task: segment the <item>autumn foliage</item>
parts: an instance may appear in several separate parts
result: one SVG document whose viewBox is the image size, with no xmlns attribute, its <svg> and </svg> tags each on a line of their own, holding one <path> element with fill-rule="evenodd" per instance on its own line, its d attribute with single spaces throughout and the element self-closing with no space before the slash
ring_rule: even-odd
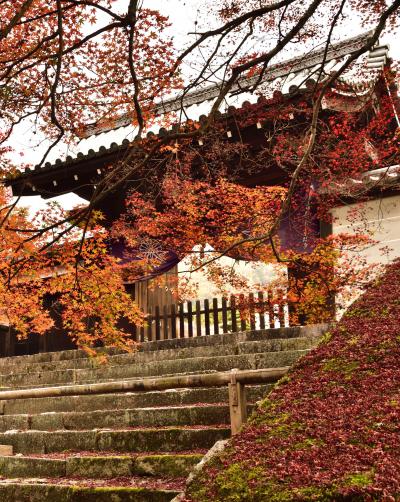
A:
<svg viewBox="0 0 400 502">
<path fill-rule="evenodd" d="M 104 344 L 130 350 L 133 345 L 130 334 L 123 330 L 119 322 L 123 318 L 137 324 L 143 323 L 143 316 L 130 295 L 125 292 L 118 266 L 118 261 L 109 254 L 107 240 L 108 234 L 94 217 L 89 227 L 91 233 L 82 241 L 81 236 L 82 230 L 78 228 L 68 233 L 61 239 L 53 243 L 54 234 L 58 236 L 64 229 L 44 231 L 40 238 L 31 241 L 26 238 L 26 233 L 39 224 L 45 229 L 61 219 L 65 219 L 66 215 L 60 207 L 54 205 L 37 215 L 37 221 L 29 221 L 25 210 L 14 211 L 0 232 L 0 313 L 3 324 L 16 331 L 19 338 L 23 338 L 32 333 L 43 334 L 52 329 L 55 321 L 53 313 L 58 312 L 61 326 L 78 346 L 91 352 L 94 347 Z M 2 190 L 2 208 L 12 207 Z M 46 304 L 45 298 L 52 298 L 50 309 Z M 4 220 L 6 208 L 1 213 Z"/>
<path fill-rule="evenodd" d="M 153 100 L 165 92 L 177 88 L 180 84 L 180 78 L 170 75 L 175 56 L 172 40 L 165 32 L 169 25 L 168 19 L 155 10 L 145 9 L 130 17 L 131 27 L 116 12 L 113 18 L 105 16 L 105 26 L 93 28 L 101 12 L 95 6 L 102 3 L 97 0 L 86 5 L 84 1 L 74 3 L 21 0 L 1 2 L 0 60 L 0 101 L 6 113 L 1 117 L 2 127 L 7 134 L 11 134 L 14 126 L 25 118 L 37 116 L 38 132 L 44 132 L 48 139 L 56 139 L 62 136 L 69 140 L 80 134 L 84 125 L 97 119 L 105 126 L 124 113 L 133 113 L 136 91 L 130 68 L 134 66 L 135 75 L 140 84 L 140 97 L 144 107 L 142 120 L 150 120 L 148 109 Z M 106 2 L 110 8 L 116 5 L 116 0 Z"/>
<path fill-rule="evenodd" d="M 218 459 L 214 460 L 189 488 L 186 500 L 200 502 L 207 500 L 224 501 L 272 502 L 325 500 L 346 501 L 396 501 L 400 495 L 400 429 L 399 359 L 400 355 L 399 333 L 400 317 L 400 261 L 387 268 L 383 276 L 370 284 L 362 298 L 352 305 L 339 324 L 328 332 L 320 345 L 300 361 L 278 385 L 259 405 L 249 422 Z"/>
<path fill-rule="evenodd" d="M 164 180 L 162 206 L 161 210 L 157 210 L 153 202 L 148 200 L 139 193 L 132 193 L 127 199 L 127 210 L 113 226 L 113 237 L 124 239 L 129 247 L 137 249 L 143 239 L 151 240 L 163 247 L 164 252 L 173 249 L 182 260 L 196 246 L 204 246 L 208 244 L 218 250 L 223 250 L 236 243 L 240 237 L 247 238 L 260 236 L 271 228 L 286 191 L 280 187 L 265 187 L 247 188 L 220 178 L 214 185 L 205 181 L 183 180 L 176 177 Z M 242 246 L 235 246 L 234 255 L 238 257 L 254 259 L 255 255 L 248 249 L 252 245 L 246 241 Z"/>
<path fill-rule="evenodd" d="M 362 286 L 372 269 L 356 256 L 372 240 L 361 232 L 324 239 L 315 228 L 319 222 L 331 223 L 331 208 L 347 199 L 367 200 L 371 187 L 359 182 L 366 171 L 399 162 L 399 136 L 395 134 L 393 98 L 395 75 L 389 68 L 371 83 L 369 75 L 357 74 L 363 97 L 357 98 L 345 65 L 363 58 L 376 45 L 385 28 L 396 29 L 400 0 L 390 2 L 361 0 L 335 1 L 320 0 L 271 2 L 223 0 L 205 3 L 195 31 L 181 47 L 176 46 L 168 17 L 140 2 L 113 0 L 5 0 L 0 3 L 0 169 L 9 176 L 18 176 L 17 167 L 10 162 L 8 141 L 19 135 L 19 125 L 29 125 L 38 146 L 44 141 L 40 170 L 51 152 L 64 141 L 68 147 L 79 138 L 127 125 L 135 126 L 135 136 L 125 144 L 126 153 L 76 190 L 91 200 L 72 217 L 54 206 L 31 221 L 2 194 L 1 207 L 2 299 L 0 304 L 9 325 L 24 337 L 30 332 L 45 333 L 55 322 L 43 306 L 49 294 L 66 330 L 81 346 L 92 347 L 101 342 L 129 348 L 128 336 L 121 327 L 123 319 L 140 324 L 142 316 L 124 288 L 124 281 L 135 281 L 151 275 L 170 253 L 189 259 L 191 271 L 202 269 L 225 295 L 231 286 L 245 290 L 248 286 L 246 278 L 217 262 L 218 255 L 287 266 L 290 278 L 282 285 L 292 309 L 292 323 L 331 319 L 333 297 L 350 286 Z M 284 96 L 280 87 L 264 89 L 263 79 L 275 62 L 281 61 L 289 47 L 300 47 L 303 54 L 324 46 L 328 51 L 350 14 L 359 15 L 360 25 L 373 30 L 332 75 L 322 63 L 305 85 Z M 168 112 L 168 98 L 179 90 L 183 99 L 192 91 L 204 93 L 204 86 L 221 78 L 208 116 L 189 121 L 183 106 Z M 112 226 L 95 211 L 120 192 L 126 194 L 126 210 Z M 221 113 L 224 103 L 243 89 L 259 96 L 258 102 Z M 123 261 L 113 258 L 109 252 L 115 242 L 124 246 Z M 351 96 L 352 108 L 340 102 L 339 111 L 334 111 L 341 94 Z M 41 193 L 45 198 L 65 190 L 53 179 L 52 193 Z M 165 127 L 161 135 L 145 135 L 155 124 Z M 246 89 L 245 78 L 256 77 L 255 84 Z M 31 193 L 37 193 L 31 177 L 27 183 Z"/>
<path fill-rule="evenodd" d="M 347 198 L 352 201 L 368 201 L 370 186 L 357 183 L 366 171 L 375 169 L 378 162 L 390 165 L 398 160 L 398 140 L 391 130 L 393 111 L 389 100 L 383 98 L 380 111 L 364 124 L 360 124 L 359 114 L 327 112 L 318 121 L 317 143 L 290 198 L 286 211 L 281 209 L 289 197 L 290 177 L 304 152 L 303 124 L 310 120 L 312 109 L 309 94 L 305 94 L 290 101 L 278 95 L 235 111 L 229 125 L 238 134 L 249 136 L 248 130 L 255 136 L 254 125 L 257 120 L 263 125 L 268 142 L 262 141 L 256 146 L 246 141 L 229 141 L 226 137 L 222 119 L 203 139 L 205 147 L 194 147 L 191 139 L 163 148 L 163 171 L 149 172 L 147 192 L 131 191 L 126 200 L 126 211 L 112 227 L 113 238 L 122 240 L 135 258 L 125 269 L 132 279 L 148 274 L 171 250 L 189 264 L 188 270 L 202 270 L 224 295 L 229 291 L 229 286 L 245 291 L 250 285 L 232 266 L 221 266 L 217 260 L 222 255 L 255 262 L 282 264 L 289 268 L 289 281 L 280 277 L 277 284 L 270 283 L 269 288 L 287 289 L 283 299 L 293 306 L 291 323 L 324 321 L 332 319 L 334 297 L 352 287 L 362 288 L 378 269 L 376 264 L 365 262 L 361 251 L 374 244 L 373 235 L 368 235 L 366 221 L 360 210 L 357 214 L 350 232 L 324 238 L 319 235 L 318 222 L 332 223 L 331 209 Z M 281 184 L 276 186 L 243 186 L 242 180 L 258 179 L 278 164 L 281 174 Z M 157 140 L 144 141 L 144 148 L 149 147 Z"/>
</svg>

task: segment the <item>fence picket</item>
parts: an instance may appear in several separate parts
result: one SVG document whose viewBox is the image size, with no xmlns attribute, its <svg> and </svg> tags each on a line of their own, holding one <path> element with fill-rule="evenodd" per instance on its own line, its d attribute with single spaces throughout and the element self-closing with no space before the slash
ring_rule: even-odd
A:
<svg viewBox="0 0 400 502">
<path fill-rule="evenodd" d="M 256 329 L 255 320 L 255 306 L 254 295 L 255 294 L 251 293 L 249 295 L 249 310 L 250 326 L 250 330 L 254 330 L 253 331 Z"/>
<path fill-rule="evenodd" d="M 239 298 L 240 298 L 240 327 L 241 331 L 246 331 L 247 327 L 246 318 L 242 316 L 245 314 L 244 310 L 245 310 L 243 306 L 245 302 L 245 298 L 243 294 L 241 294 Z"/>
<path fill-rule="evenodd" d="M 210 335 L 210 316 L 209 301 L 210 300 L 206 299 L 204 301 L 204 306 L 205 324 L 205 332 L 206 336 Z"/>
<path fill-rule="evenodd" d="M 187 314 L 188 328 L 188 335 L 190 338 L 193 337 L 193 321 L 192 302 L 190 301 L 188 302 L 187 303 L 187 310 L 188 310 Z"/>
<path fill-rule="evenodd" d="M 285 327 L 285 317 L 284 306 L 283 301 L 284 295 L 282 291 L 280 291 L 279 294 L 279 300 L 278 304 L 279 308 L 278 312 L 278 316 L 280 327 Z"/>
<path fill-rule="evenodd" d="M 202 332 L 201 325 L 201 303 L 198 299 L 196 302 L 196 336 L 201 336 Z"/>
<path fill-rule="evenodd" d="M 133 339 L 135 342 L 139 342 L 138 338 L 137 337 L 138 330 L 136 325 L 133 326 L 133 331 L 132 335 Z"/>
<path fill-rule="evenodd" d="M 268 293 L 268 308 L 269 324 L 269 328 L 274 328 L 275 326 L 275 312 L 273 300 L 273 294 L 271 290 L 269 290 Z"/>
<path fill-rule="evenodd" d="M 167 340 L 168 338 L 168 331 L 169 333 L 168 326 L 168 312 L 166 304 L 163 308 L 163 340 Z"/>
<path fill-rule="evenodd" d="M 179 313 L 179 338 L 183 338 L 185 337 L 185 333 L 184 314 L 184 306 L 183 304 L 179 304 L 179 309 L 178 307 Z"/>
<path fill-rule="evenodd" d="M 227 306 L 227 300 L 224 296 L 222 299 L 222 317 L 223 329 L 223 333 L 227 333 L 228 331 L 228 318 L 227 313 L 228 315 Z"/>
<path fill-rule="evenodd" d="M 171 337 L 172 339 L 176 339 L 177 338 L 176 325 L 176 317 L 177 319 L 176 312 L 176 308 L 175 304 L 172 304 L 171 307 Z"/>
<path fill-rule="evenodd" d="M 148 341 L 152 341 L 153 339 L 152 328 L 153 318 L 152 313 L 152 309 L 150 306 L 147 319 L 147 339 Z"/>
<path fill-rule="evenodd" d="M 235 296 L 232 295 L 230 299 L 231 321 L 232 319 L 232 332 L 237 332 L 237 320 L 236 315 L 237 317 L 236 304 L 236 300 Z"/>
<path fill-rule="evenodd" d="M 159 306 L 156 306 L 155 309 L 155 328 L 156 340 L 160 340 L 161 338 L 161 327 L 160 310 Z"/>
<path fill-rule="evenodd" d="M 264 330 L 265 328 L 265 314 L 264 299 L 263 294 L 264 293 L 260 292 L 258 294 L 258 308 L 260 324 L 260 329 Z"/>
<path fill-rule="evenodd" d="M 213 298 L 213 316 L 214 330 L 214 334 L 217 335 L 219 334 L 219 330 L 218 313 L 218 300 L 217 298 Z"/>
</svg>

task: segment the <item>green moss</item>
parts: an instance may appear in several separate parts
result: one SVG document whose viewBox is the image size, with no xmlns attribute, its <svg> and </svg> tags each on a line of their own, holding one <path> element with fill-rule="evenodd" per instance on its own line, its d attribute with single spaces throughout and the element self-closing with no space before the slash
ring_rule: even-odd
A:
<svg viewBox="0 0 400 502">
<path fill-rule="evenodd" d="M 273 401 L 268 397 L 266 397 L 266 398 L 260 401 L 258 405 L 259 410 L 266 412 L 272 412 L 278 407 L 278 403 L 277 401 Z"/>
<path fill-rule="evenodd" d="M 276 389 L 288 384 L 291 382 L 291 377 L 287 374 L 284 376 L 275 384 L 274 389 Z"/>
<path fill-rule="evenodd" d="M 300 442 L 294 444 L 292 447 L 293 450 L 302 450 L 311 448 L 315 446 L 316 446 L 320 447 L 325 445 L 324 441 L 323 441 L 319 439 L 312 438 L 308 438 Z"/>
<path fill-rule="evenodd" d="M 378 352 L 379 353 L 372 353 L 368 355 L 367 360 L 368 363 L 374 363 L 380 361 L 381 357 L 382 359 L 382 354 Z"/>
<path fill-rule="evenodd" d="M 359 308 L 352 308 L 345 314 L 344 318 L 351 318 L 355 317 L 361 320 L 364 319 L 376 319 L 383 318 L 387 317 L 391 315 L 391 308 L 386 306 L 378 305 L 373 308 L 369 306 L 366 308 L 357 307 Z"/>
<path fill-rule="evenodd" d="M 276 409 L 278 405 L 277 403 L 273 403 L 267 398 L 260 404 L 260 409 L 264 411 L 263 413 L 256 412 L 249 418 L 249 424 L 253 425 L 262 425 L 271 427 L 271 430 L 265 435 L 259 437 L 256 441 L 259 442 L 263 442 L 270 437 L 287 437 L 294 432 L 303 428 L 303 425 L 298 422 L 291 422 L 290 414 L 286 413 L 277 413 Z"/>
<path fill-rule="evenodd" d="M 237 463 L 229 466 L 229 468 L 222 472 L 216 477 L 215 484 L 217 488 L 218 498 L 214 499 L 217 502 L 263 502 L 267 501 L 272 502 L 289 502 L 294 499 L 290 490 L 284 488 L 281 483 L 271 480 L 265 479 L 265 471 L 259 467 L 250 468 L 246 465 Z"/>
<path fill-rule="evenodd" d="M 193 467 L 201 461 L 202 455 L 192 454 L 194 455 L 157 455 L 141 456 L 136 458 L 134 464 L 134 471 L 141 475 L 153 475 L 157 476 L 161 475 L 165 475 L 169 477 L 185 477 L 189 474 Z"/>
<path fill-rule="evenodd" d="M 198 479 L 191 484 L 186 493 L 192 497 L 197 502 L 208 502 L 211 500 L 209 495 L 208 492 L 208 485 L 200 479 Z"/>
<path fill-rule="evenodd" d="M 189 495 L 197 502 L 208 502 L 211 500 L 217 502 L 292 502 L 295 500 L 306 502 L 316 501 L 321 502 L 331 502 L 343 499 L 338 493 L 336 486 L 328 487 L 315 487 L 311 486 L 292 489 L 285 487 L 285 481 L 281 482 L 273 479 L 266 479 L 265 472 L 262 468 L 258 467 L 249 468 L 247 464 L 235 463 L 219 473 L 213 482 L 213 493 L 208 492 L 206 479 L 202 484 L 199 480 L 189 488 Z"/>
<path fill-rule="evenodd" d="M 263 474 L 262 469 L 258 468 L 248 469 L 243 468 L 243 465 L 235 463 L 229 466 L 227 470 L 219 474 L 216 479 L 216 484 L 218 488 L 219 495 L 225 500 L 231 502 L 239 502 L 243 500 L 248 500 L 251 495 L 252 490 L 249 486 L 249 482 L 255 481 Z"/>
<path fill-rule="evenodd" d="M 360 338 L 358 336 L 354 336 L 350 338 L 347 343 L 351 346 L 355 346 L 359 344 L 360 342 Z"/>
<path fill-rule="evenodd" d="M 358 361 L 349 361 L 339 358 L 333 358 L 327 361 L 326 361 L 322 368 L 323 371 L 331 372 L 331 371 L 340 373 L 344 374 L 347 379 L 351 378 L 354 372 L 354 371 L 358 369 L 360 365 Z"/>
<path fill-rule="evenodd" d="M 324 334 L 319 343 L 320 345 L 325 344 L 327 344 L 332 338 L 332 333 L 328 331 Z"/>
<path fill-rule="evenodd" d="M 331 488 L 323 487 L 325 488 L 308 486 L 303 488 L 295 489 L 292 494 L 295 495 L 297 499 L 305 501 L 331 502 L 338 499 L 335 494 L 335 489 Z"/>
<path fill-rule="evenodd" d="M 375 475 L 373 470 L 368 471 L 349 474 L 343 479 L 342 485 L 348 487 L 355 487 L 364 488 L 372 484 L 374 480 Z"/>
<path fill-rule="evenodd" d="M 274 414 L 275 409 L 277 408 L 277 404 L 271 402 L 269 398 L 267 398 L 258 403 L 258 406 L 252 414 L 248 419 L 248 424 L 253 425 L 260 425 L 266 423 Z"/>
<path fill-rule="evenodd" d="M 297 431 L 303 429 L 303 425 L 298 422 L 290 422 L 284 424 L 275 426 L 271 429 L 267 435 L 267 437 L 286 438 L 290 436 Z M 264 441 L 266 437 L 262 437 L 259 441 Z"/>
</svg>

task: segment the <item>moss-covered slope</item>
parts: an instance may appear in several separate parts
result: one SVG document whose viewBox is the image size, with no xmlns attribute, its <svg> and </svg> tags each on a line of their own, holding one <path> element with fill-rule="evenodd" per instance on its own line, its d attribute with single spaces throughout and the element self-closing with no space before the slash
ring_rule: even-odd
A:
<svg viewBox="0 0 400 502">
<path fill-rule="evenodd" d="M 212 462 L 190 486 L 186 497 L 187 501 L 241 502 L 248 501 L 348 501 L 400 501 L 400 261 L 389 267 L 386 274 L 368 288 L 366 292 L 350 309 L 347 314 L 316 349 L 300 361 L 274 391 L 264 400 L 243 431 L 220 457 Z"/>
</svg>

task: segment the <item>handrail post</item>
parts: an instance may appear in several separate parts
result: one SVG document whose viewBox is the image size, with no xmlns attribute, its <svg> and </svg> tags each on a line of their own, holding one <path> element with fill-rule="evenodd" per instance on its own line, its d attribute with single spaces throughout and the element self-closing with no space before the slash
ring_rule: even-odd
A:
<svg viewBox="0 0 400 502">
<path fill-rule="evenodd" d="M 236 369 L 231 370 L 230 383 L 228 384 L 229 398 L 229 403 L 231 426 L 231 430 L 232 436 L 236 435 L 240 430 L 243 424 L 247 418 L 247 409 L 246 390 L 244 384 L 237 381 L 236 375 L 238 370 Z"/>
</svg>

